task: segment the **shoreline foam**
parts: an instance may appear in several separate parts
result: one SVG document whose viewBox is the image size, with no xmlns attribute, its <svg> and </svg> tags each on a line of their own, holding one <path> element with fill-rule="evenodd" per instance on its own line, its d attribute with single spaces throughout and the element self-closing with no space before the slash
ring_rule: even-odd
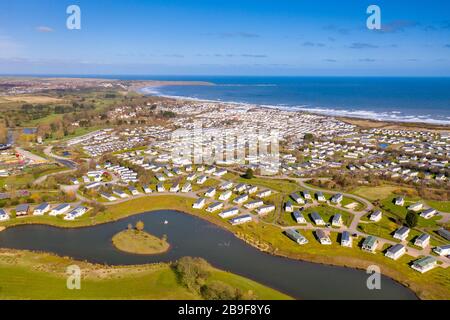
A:
<svg viewBox="0 0 450 320">
<path fill-rule="evenodd" d="M 313 107 L 305 105 L 293 106 L 295 105 L 274 105 L 258 104 L 242 102 L 204 99 L 194 97 L 174 95 L 165 95 L 157 89 L 165 86 L 155 86 L 153 87 L 146 87 L 139 89 L 139 92 L 147 95 L 151 95 L 164 98 L 193 101 L 197 102 L 220 103 L 247 106 L 258 108 L 265 108 L 296 112 L 301 111 L 327 116 L 349 118 L 378 121 L 382 121 L 399 123 L 422 124 L 429 125 L 450 126 L 450 117 L 444 117 L 449 120 L 431 118 L 431 115 L 404 115 L 399 111 L 379 112 L 367 110 L 356 110 L 337 109 L 321 107 Z"/>
</svg>

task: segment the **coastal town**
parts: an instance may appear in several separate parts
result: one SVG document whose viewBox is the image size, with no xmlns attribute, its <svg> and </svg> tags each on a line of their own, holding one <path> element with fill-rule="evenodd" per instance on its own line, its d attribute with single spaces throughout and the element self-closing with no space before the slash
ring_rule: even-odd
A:
<svg viewBox="0 0 450 320">
<path fill-rule="evenodd" d="M 89 225 L 121 218 L 108 215 L 109 210 L 126 203 L 136 203 L 133 214 L 162 208 L 166 202 L 171 203 L 167 209 L 176 208 L 223 226 L 240 238 L 261 250 L 275 254 L 296 253 L 301 259 L 309 255 L 350 257 L 387 265 L 389 269 L 412 270 L 417 275 L 435 274 L 448 279 L 450 260 L 450 129 L 416 125 L 412 127 L 374 122 L 374 127 L 362 127 L 347 119 L 303 112 L 261 107 L 255 105 L 150 97 L 135 91 L 137 83 L 91 80 L 81 84 L 71 81 L 15 81 L 7 85 L 3 83 L 0 102 L 10 107 L 19 101 L 21 110 L 35 109 L 40 104 L 66 103 L 75 93 L 94 86 L 102 95 L 100 107 L 93 103 L 91 111 L 71 109 L 71 115 L 57 118 L 47 115 L 44 125 L 28 120 L 14 123 L 13 118 L 3 119 L 4 129 L 13 137 L 0 153 L 0 171 L 1 193 L 0 225 L 2 229 L 24 224 L 40 223 L 67 227 Z M 262 153 L 252 154 L 252 150 L 265 143 L 270 147 Z M 213 161 L 199 163 L 195 158 L 207 158 L 214 149 Z M 184 132 L 181 141 L 183 153 L 179 153 L 181 139 L 174 139 L 176 132 Z M 276 149 L 268 135 L 277 133 Z M 88 90 L 86 96 L 78 101 L 93 99 Z M 65 91 L 66 97 L 53 93 Z M 200 128 L 200 135 L 195 134 L 195 128 Z"/>
</svg>

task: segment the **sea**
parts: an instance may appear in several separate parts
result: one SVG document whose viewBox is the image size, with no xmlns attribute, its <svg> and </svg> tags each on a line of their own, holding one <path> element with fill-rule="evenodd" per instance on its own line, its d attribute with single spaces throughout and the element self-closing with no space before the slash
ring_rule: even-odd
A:
<svg viewBox="0 0 450 320">
<path fill-rule="evenodd" d="M 319 114 L 389 121 L 450 125 L 450 78 L 409 78 L 347 77 L 206 77 L 171 77 L 159 78 L 155 80 L 187 80 L 212 82 L 214 86 L 200 86 L 202 85 L 148 87 L 143 89 L 145 94 L 171 97 L 180 97 L 197 100 L 204 100 L 248 104 L 290 110 L 302 110 Z"/>
<path fill-rule="evenodd" d="M 180 97 L 189 99 L 248 104 L 290 110 L 301 110 L 326 115 L 401 122 L 412 122 L 445 125 L 450 125 L 450 77 L 322 77 L 264 76 L 190 76 L 130 75 L 59 75 L 65 77 L 74 77 L 107 78 L 125 80 L 205 81 L 215 84 L 211 86 L 191 85 L 176 85 L 142 88 L 144 94 L 171 97 Z M 38 75 L 42 76 L 55 76 L 53 75 Z"/>
</svg>

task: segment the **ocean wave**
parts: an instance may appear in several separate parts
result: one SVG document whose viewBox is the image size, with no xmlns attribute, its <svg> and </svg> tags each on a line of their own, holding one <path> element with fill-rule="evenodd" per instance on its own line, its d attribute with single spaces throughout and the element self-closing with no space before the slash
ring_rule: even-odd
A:
<svg viewBox="0 0 450 320">
<path fill-rule="evenodd" d="M 395 111 L 381 112 L 366 110 L 342 109 L 337 109 L 321 107 L 314 107 L 307 105 L 290 105 L 282 104 L 274 105 L 260 104 L 232 101 L 227 101 L 207 99 L 189 96 L 173 95 L 167 95 L 160 92 L 157 87 L 147 87 L 141 89 L 141 92 L 162 97 L 174 99 L 182 99 L 191 101 L 212 103 L 217 102 L 233 105 L 239 105 L 247 107 L 259 107 L 275 109 L 287 111 L 302 111 L 322 115 L 338 117 L 344 117 L 384 121 L 416 123 L 421 123 L 450 126 L 450 117 L 442 117 L 442 119 L 437 119 L 428 114 L 426 115 L 407 115 L 400 111 Z"/>
</svg>

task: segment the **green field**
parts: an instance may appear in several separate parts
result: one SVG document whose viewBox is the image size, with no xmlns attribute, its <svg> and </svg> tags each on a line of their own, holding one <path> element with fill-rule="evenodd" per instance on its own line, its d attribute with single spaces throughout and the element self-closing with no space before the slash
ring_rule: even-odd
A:
<svg viewBox="0 0 450 320">
<path fill-rule="evenodd" d="M 43 253 L 34 253 L 26 251 L 9 251 L 5 249 L 0 249 L 0 280 L 1 286 L 0 299 L 152 299 L 202 299 L 199 295 L 189 290 L 178 282 L 176 275 L 168 264 L 159 264 L 123 267 L 111 267 L 86 263 Z M 211 267 L 211 275 L 208 281 L 220 281 L 246 292 L 251 291 L 260 299 L 289 299 L 289 297 L 283 294 L 245 278 L 226 272 Z M 67 277 L 65 273 L 67 266 L 75 264 L 80 267 L 82 273 L 81 286 L 80 290 L 69 290 L 66 285 Z"/>
</svg>

